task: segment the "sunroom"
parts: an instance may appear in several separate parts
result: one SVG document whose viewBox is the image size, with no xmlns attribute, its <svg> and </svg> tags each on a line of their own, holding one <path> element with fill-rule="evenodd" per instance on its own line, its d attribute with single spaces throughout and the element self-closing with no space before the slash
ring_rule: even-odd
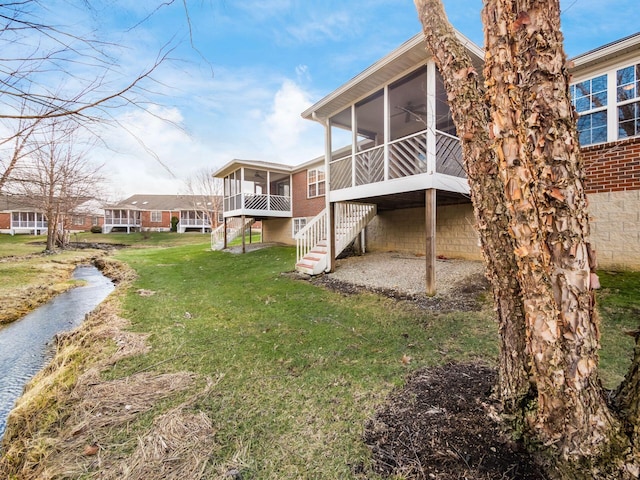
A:
<svg viewBox="0 0 640 480">
<path fill-rule="evenodd" d="M 103 233 L 110 233 L 113 231 L 120 231 L 128 233 L 135 231 L 139 231 L 141 228 L 141 211 L 133 207 L 129 209 L 119 208 L 106 208 L 105 212 L 103 228 Z"/>
<path fill-rule="evenodd" d="M 213 174 L 215 178 L 223 178 L 223 188 L 224 218 L 243 216 L 252 217 L 291 217 L 292 213 L 291 202 L 291 171 L 281 165 L 258 161 L 234 160 Z"/>
<path fill-rule="evenodd" d="M 325 126 L 325 165 L 327 180 L 328 215 L 327 228 L 328 271 L 333 270 L 333 261 L 340 248 L 337 237 L 341 237 L 342 207 L 353 205 L 370 205 L 377 215 L 402 209 L 424 208 L 424 216 L 421 222 L 425 227 L 427 270 L 433 270 L 436 254 L 435 247 L 436 209 L 444 205 L 469 204 L 469 188 L 463 166 L 461 145 L 454 126 L 442 78 L 425 46 L 424 35 L 420 33 L 302 113 L 303 118 L 319 122 Z M 458 38 L 465 45 L 478 73 L 482 72 L 483 51 L 459 33 Z M 433 292 L 434 279 L 427 280 L 427 292 Z M 350 213 L 346 221 L 354 225 L 356 221 Z"/>
<path fill-rule="evenodd" d="M 442 191 L 464 194 L 469 192 L 462 164 L 460 143 L 453 124 L 442 79 L 424 46 L 423 35 L 419 34 L 340 88 L 303 112 L 302 117 L 322 122 L 325 127 L 330 198 L 331 202 L 363 199 L 432 188 Z M 460 35 L 477 67 L 481 71 L 482 51 Z"/>
<path fill-rule="evenodd" d="M 291 192 L 292 188 L 292 168 L 285 165 L 253 160 L 236 160 L 231 161 L 212 175 L 223 180 L 223 225 L 212 232 L 212 249 L 224 248 L 236 236 L 241 234 L 256 221 L 271 218 L 292 218 Z"/>
</svg>

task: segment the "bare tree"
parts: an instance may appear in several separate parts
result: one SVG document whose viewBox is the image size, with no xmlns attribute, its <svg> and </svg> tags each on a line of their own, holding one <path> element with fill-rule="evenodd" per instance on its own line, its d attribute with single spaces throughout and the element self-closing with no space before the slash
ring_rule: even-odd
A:
<svg viewBox="0 0 640 480">
<path fill-rule="evenodd" d="M 154 61 L 133 74 L 123 72 L 119 64 L 117 50 L 120 46 L 94 38 L 89 30 L 79 31 L 77 26 L 67 27 L 50 24 L 46 20 L 53 12 L 48 11 L 49 6 L 38 0 L 22 0 L 0 4 L 0 70 L 0 120 L 5 128 L 0 137 L 1 154 L 0 192 L 24 154 L 24 143 L 42 119 L 68 118 L 89 131 L 102 122 L 114 120 L 113 109 L 132 106 L 143 109 L 150 103 L 148 85 L 154 72 L 167 58 L 171 50 L 168 46 L 161 50 Z M 68 6 L 92 10 L 92 4 L 83 0 L 71 1 Z M 159 3 L 158 9 L 174 3 L 170 2 Z"/>
<path fill-rule="evenodd" d="M 427 44 L 444 79 L 453 116 L 462 144 L 477 223 L 498 315 L 501 340 L 498 390 L 513 431 L 537 452 L 553 477 L 570 479 L 639 478 L 637 422 L 640 414 L 637 357 L 615 400 L 616 408 L 609 407 L 598 377 L 599 322 L 594 310 L 594 290 L 598 288 L 594 254 L 588 242 L 589 228 L 583 171 L 573 111 L 569 94 L 569 78 L 560 30 L 559 0 L 488 0 L 484 1 L 485 50 L 484 85 L 447 19 L 440 0 L 415 0 Z"/>
<path fill-rule="evenodd" d="M 214 170 L 206 167 L 197 171 L 193 176 L 188 178 L 185 182 L 186 189 L 189 195 L 193 196 L 193 209 L 207 214 L 211 221 L 212 229 L 219 223 L 219 218 L 223 210 L 223 185 L 222 180 L 213 176 Z"/>
<path fill-rule="evenodd" d="M 64 247 L 68 241 L 68 232 L 73 217 L 79 206 L 91 199 L 96 198 L 102 179 L 99 173 L 101 167 L 92 165 L 87 156 L 89 145 L 83 145 L 78 135 L 78 125 L 65 119 L 55 118 L 43 120 L 44 129 L 31 137 L 29 143 L 35 145 L 31 149 L 33 153 L 23 160 L 22 164 L 15 169 L 15 175 L 7 186 L 13 193 L 22 197 L 24 203 L 44 214 L 47 220 L 47 238 L 46 251 L 52 251 L 57 246 Z"/>
</svg>

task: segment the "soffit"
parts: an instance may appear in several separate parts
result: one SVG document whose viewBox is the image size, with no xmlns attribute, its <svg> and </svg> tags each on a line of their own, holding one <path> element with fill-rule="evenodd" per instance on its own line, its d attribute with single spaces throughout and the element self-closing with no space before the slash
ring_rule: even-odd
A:
<svg viewBox="0 0 640 480">
<path fill-rule="evenodd" d="M 372 65 L 343 85 L 303 112 L 302 117 L 306 119 L 322 120 L 328 118 L 354 103 L 379 89 L 384 85 L 397 78 L 406 72 L 426 63 L 430 56 L 427 52 L 423 33 L 419 33 L 410 39 L 395 50 Z M 479 65 L 483 55 L 482 50 L 461 34 L 456 32 L 459 39 L 465 45 L 473 60 L 474 64 Z"/>
<path fill-rule="evenodd" d="M 285 173 L 289 174 L 293 171 L 294 167 L 288 165 L 262 161 L 256 160 L 244 160 L 234 159 L 213 173 L 213 177 L 219 178 L 223 178 L 240 168 L 248 168 L 264 170 L 268 170 L 274 172 Z"/>
<path fill-rule="evenodd" d="M 628 58 L 632 58 L 640 53 L 640 32 L 600 47 L 575 57 L 571 60 L 574 66 L 571 68 L 572 74 L 577 75 L 599 68 L 618 63 Z"/>
</svg>

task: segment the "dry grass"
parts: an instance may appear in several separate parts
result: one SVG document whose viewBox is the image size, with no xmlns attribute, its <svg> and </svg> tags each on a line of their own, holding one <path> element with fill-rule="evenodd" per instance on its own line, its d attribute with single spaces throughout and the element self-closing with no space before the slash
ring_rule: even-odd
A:
<svg viewBox="0 0 640 480">
<path fill-rule="evenodd" d="M 104 252 L 91 250 L 77 252 L 66 252 L 55 255 L 32 255 L 20 257 L 0 258 L 0 277 L 4 280 L 0 286 L 0 325 L 17 320 L 55 296 L 78 284 L 70 279 L 76 266 L 81 263 L 96 263 L 105 262 L 108 269 L 109 259 L 100 260 Z"/>
<path fill-rule="evenodd" d="M 192 412 L 193 403 L 209 393 L 217 382 L 209 381 L 202 387 L 194 374 L 186 372 L 162 374 L 142 372 L 123 378 L 105 381 L 101 377 L 101 372 L 127 357 L 148 352 L 147 335 L 125 331 L 130 323 L 117 315 L 121 288 L 89 315 L 81 327 L 71 332 L 59 335 L 56 354 L 52 362 L 31 381 L 10 416 L 3 442 L 3 455 L 0 459 L 0 477 L 25 480 L 43 480 L 63 478 L 93 478 L 139 480 L 151 478 L 181 479 L 198 478 L 207 466 L 214 447 L 214 431 L 210 420 L 205 414 Z M 117 261 L 103 257 L 98 263 L 99 268 L 123 287 L 135 278 L 135 272 Z M 170 402 L 181 395 L 186 398 L 179 405 L 156 417 L 149 426 L 144 426 L 145 415 L 164 401 Z"/>
</svg>

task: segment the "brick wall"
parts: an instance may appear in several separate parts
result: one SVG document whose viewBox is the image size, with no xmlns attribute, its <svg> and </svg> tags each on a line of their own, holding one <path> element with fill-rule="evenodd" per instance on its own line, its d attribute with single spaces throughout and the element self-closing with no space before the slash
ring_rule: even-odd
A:
<svg viewBox="0 0 640 480">
<path fill-rule="evenodd" d="M 166 231 L 170 230 L 171 226 L 171 217 L 174 216 L 179 218 L 179 212 L 163 211 L 161 213 L 161 222 L 151 222 L 151 211 L 146 210 L 141 212 L 141 227 L 144 231 L 145 229 L 154 230 L 161 229 L 162 231 Z"/>
<path fill-rule="evenodd" d="M 371 251 L 395 251 L 415 255 L 424 255 L 426 246 L 425 239 L 425 217 L 424 208 L 413 208 L 390 211 L 381 211 L 368 226 L 366 235 L 367 243 L 367 249 Z M 474 223 L 473 210 L 470 204 L 437 207 L 436 216 L 436 255 L 452 258 L 478 260 L 482 259 L 477 237 L 473 227 Z"/>
<path fill-rule="evenodd" d="M 325 197 L 323 196 L 311 198 L 307 198 L 307 169 L 294 174 L 292 180 L 292 193 L 293 217 L 314 217 L 325 208 Z"/>
<path fill-rule="evenodd" d="M 635 190 L 640 189 L 640 137 L 622 141 L 587 147 L 582 150 L 586 175 L 586 189 L 587 193 L 613 192 Z"/>
<path fill-rule="evenodd" d="M 11 214 L 9 213 L 0 213 L 0 229 L 8 229 L 10 228 Z"/>
</svg>

